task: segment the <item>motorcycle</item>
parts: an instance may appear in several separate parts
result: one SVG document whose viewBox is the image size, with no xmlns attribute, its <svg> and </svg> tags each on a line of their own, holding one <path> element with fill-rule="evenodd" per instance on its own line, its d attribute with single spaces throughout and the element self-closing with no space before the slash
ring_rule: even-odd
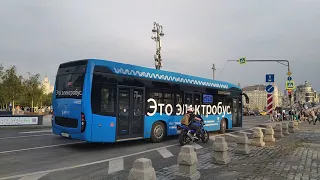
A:
<svg viewBox="0 0 320 180">
<path fill-rule="evenodd" d="M 195 142 L 201 140 L 203 143 L 207 143 L 209 140 L 209 133 L 204 129 L 204 125 L 205 125 L 202 117 L 199 115 L 200 116 L 196 116 L 201 119 L 198 123 L 198 126 L 200 126 L 201 134 L 200 132 L 201 136 L 200 140 L 197 136 L 196 135 L 196 131 L 192 129 L 191 129 L 187 126 L 180 124 L 182 125 L 177 125 L 177 129 L 179 136 L 179 141 L 180 145 L 184 146 L 185 145 L 191 142 Z"/>
</svg>

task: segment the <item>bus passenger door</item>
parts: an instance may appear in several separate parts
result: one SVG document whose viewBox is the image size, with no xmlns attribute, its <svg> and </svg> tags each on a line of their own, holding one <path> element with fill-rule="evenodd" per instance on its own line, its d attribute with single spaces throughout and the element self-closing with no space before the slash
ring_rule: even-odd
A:
<svg viewBox="0 0 320 180">
<path fill-rule="evenodd" d="M 119 87 L 118 91 L 119 93 L 118 105 L 117 128 L 117 141 L 126 140 L 137 138 L 142 138 L 143 136 L 144 114 L 144 89 L 142 88 L 130 87 Z"/>
<path fill-rule="evenodd" d="M 238 100 L 240 99 L 234 98 L 233 101 L 232 119 L 233 125 L 235 127 L 241 127 L 242 123 L 241 116 L 241 110 L 242 106 L 241 101 Z"/>
</svg>

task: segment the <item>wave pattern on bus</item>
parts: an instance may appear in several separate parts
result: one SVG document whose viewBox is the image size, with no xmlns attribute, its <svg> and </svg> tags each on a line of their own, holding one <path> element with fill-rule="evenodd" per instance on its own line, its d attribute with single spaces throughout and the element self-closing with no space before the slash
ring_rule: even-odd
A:
<svg viewBox="0 0 320 180">
<path fill-rule="evenodd" d="M 176 82 L 187 83 L 191 84 L 207 86 L 212 87 L 228 89 L 228 85 L 203 81 L 185 78 L 170 76 L 161 74 L 145 72 L 141 72 L 137 70 L 131 70 L 127 69 L 119 68 L 114 67 L 114 70 L 117 74 L 130 75 L 136 76 L 149 78 L 163 80 L 171 81 Z"/>
</svg>

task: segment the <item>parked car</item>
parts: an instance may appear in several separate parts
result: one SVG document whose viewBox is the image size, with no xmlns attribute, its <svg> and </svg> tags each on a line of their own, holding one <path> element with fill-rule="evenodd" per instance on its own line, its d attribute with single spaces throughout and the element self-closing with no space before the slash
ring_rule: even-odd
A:
<svg viewBox="0 0 320 180">
<path fill-rule="evenodd" d="M 259 113 L 261 114 L 259 115 L 264 116 L 268 114 L 264 111 L 263 111 Z"/>
</svg>

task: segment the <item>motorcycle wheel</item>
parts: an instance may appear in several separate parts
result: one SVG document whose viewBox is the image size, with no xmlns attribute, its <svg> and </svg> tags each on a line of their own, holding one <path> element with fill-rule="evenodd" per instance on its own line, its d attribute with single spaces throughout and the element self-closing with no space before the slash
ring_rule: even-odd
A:
<svg viewBox="0 0 320 180">
<path fill-rule="evenodd" d="M 207 143 L 209 140 L 209 133 L 206 131 L 205 131 L 201 139 L 201 140 L 203 143 Z"/>
<path fill-rule="evenodd" d="M 189 143 L 190 141 L 190 139 L 187 134 L 187 131 L 185 131 L 181 132 L 181 134 L 179 136 L 179 142 L 181 146 L 183 146 Z"/>
</svg>

